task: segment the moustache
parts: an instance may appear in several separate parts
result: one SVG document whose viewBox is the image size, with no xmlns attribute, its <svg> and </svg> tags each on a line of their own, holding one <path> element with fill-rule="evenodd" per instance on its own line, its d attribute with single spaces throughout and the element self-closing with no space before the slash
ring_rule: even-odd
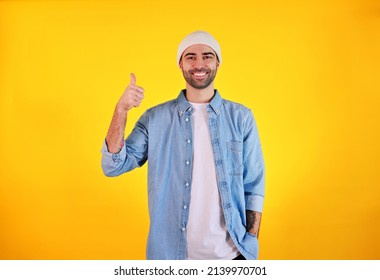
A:
<svg viewBox="0 0 380 280">
<path fill-rule="evenodd" d="M 193 69 L 188 71 L 190 74 L 202 72 L 204 73 L 209 72 L 209 69 L 204 67 L 197 69 Z"/>
</svg>

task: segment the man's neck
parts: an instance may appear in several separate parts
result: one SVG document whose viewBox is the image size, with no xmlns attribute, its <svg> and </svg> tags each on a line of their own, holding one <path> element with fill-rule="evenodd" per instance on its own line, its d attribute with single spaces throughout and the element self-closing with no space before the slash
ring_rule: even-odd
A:
<svg viewBox="0 0 380 280">
<path fill-rule="evenodd" d="M 209 84 L 211 85 L 204 89 L 196 89 L 188 85 L 186 87 L 186 97 L 189 102 L 198 103 L 209 103 L 213 97 L 214 95 L 214 88 L 213 84 Z"/>
</svg>

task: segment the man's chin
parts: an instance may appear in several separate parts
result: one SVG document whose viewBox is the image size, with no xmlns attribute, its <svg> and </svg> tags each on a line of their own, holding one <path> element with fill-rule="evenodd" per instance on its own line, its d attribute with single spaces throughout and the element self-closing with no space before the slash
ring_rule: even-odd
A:
<svg viewBox="0 0 380 280">
<path fill-rule="evenodd" d="M 212 82 L 208 81 L 202 81 L 204 82 L 196 81 L 191 81 L 191 83 L 189 83 L 192 87 L 199 90 L 206 89 L 208 87 L 209 87 Z"/>
</svg>

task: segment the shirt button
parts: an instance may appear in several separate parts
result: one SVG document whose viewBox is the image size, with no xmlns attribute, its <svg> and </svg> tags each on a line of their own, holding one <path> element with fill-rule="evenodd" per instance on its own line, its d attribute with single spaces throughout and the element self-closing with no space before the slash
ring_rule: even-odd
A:
<svg viewBox="0 0 380 280">
<path fill-rule="evenodd" d="M 186 230 L 183 226 L 181 230 L 184 232 Z"/>
<path fill-rule="evenodd" d="M 183 208 L 186 210 L 187 208 L 187 206 L 185 204 Z"/>
<path fill-rule="evenodd" d="M 186 165 L 189 165 L 191 163 L 188 161 L 186 161 Z"/>
<path fill-rule="evenodd" d="M 185 120 L 187 123 L 189 120 L 189 118 L 186 117 Z"/>
<path fill-rule="evenodd" d="M 186 142 L 189 144 L 190 142 L 191 144 L 191 140 L 189 138 Z"/>
<path fill-rule="evenodd" d="M 189 183 L 187 181 L 185 185 L 187 188 L 189 185 Z"/>
</svg>

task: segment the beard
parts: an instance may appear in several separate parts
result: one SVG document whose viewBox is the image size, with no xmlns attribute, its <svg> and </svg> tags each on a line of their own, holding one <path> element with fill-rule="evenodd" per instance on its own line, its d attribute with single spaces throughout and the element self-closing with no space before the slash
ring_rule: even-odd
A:
<svg viewBox="0 0 380 280">
<path fill-rule="evenodd" d="M 196 89 L 204 89 L 208 87 L 214 80 L 216 76 L 217 70 L 218 69 L 214 69 L 212 70 L 208 68 L 204 67 L 203 68 L 190 70 L 187 72 L 182 69 L 183 75 L 187 83 L 192 87 Z M 195 76 L 194 77 L 194 73 L 206 73 L 206 74 L 203 79 L 200 79 Z"/>
</svg>

